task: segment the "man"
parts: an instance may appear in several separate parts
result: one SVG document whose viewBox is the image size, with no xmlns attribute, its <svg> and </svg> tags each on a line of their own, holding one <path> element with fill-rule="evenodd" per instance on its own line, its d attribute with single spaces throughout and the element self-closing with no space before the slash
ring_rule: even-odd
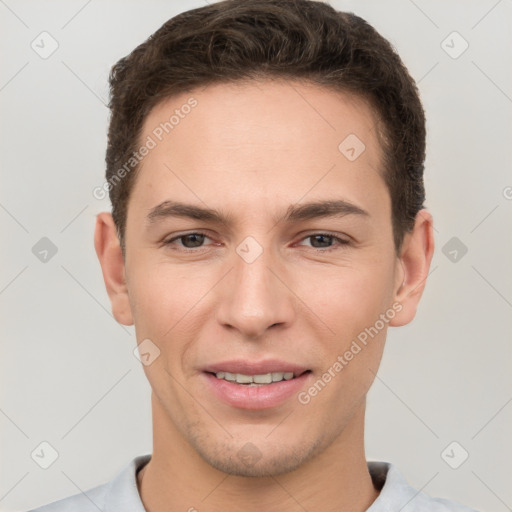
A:
<svg viewBox="0 0 512 512">
<path fill-rule="evenodd" d="M 113 210 L 97 215 L 95 245 L 115 319 L 126 326 L 134 324 L 143 367 L 152 388 L 153 453 L 135 458 L 112 482 L 36 510 L 43 512 L 72 511 L 280 511 L 466 511 L 470 509 L 444 499 L 433 499 L 409 486 L 397 468 L 386 462 L 366 462 L 364 447 L 365 398 L 379 368 L 388 326 L 403 326 L 413 319 L 424 288 L 434 249 L 432 217 L 424 207 L 425 119 L 415 84 L 388 42 L 361 18 L 336 11 L 326 3 L 303 0 L 227 0 L 186 12 L 170 20 L 112 69 L 106 191 L 110 193 Z"/>
</svg>

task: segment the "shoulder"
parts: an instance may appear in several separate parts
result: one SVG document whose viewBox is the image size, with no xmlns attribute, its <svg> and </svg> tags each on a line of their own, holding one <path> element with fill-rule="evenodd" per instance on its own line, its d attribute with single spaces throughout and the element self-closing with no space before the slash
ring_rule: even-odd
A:
<svg viewBox="0 0 512 512">
<path fill-rule="evenodd" d="M 145 454 L 134 458 L 110 481 L 97 486 L 90 489 L 28 511 L 29 512 L 116 512 L 119 510 L 129 510 L 132 512 L 145 512 L 138 492 L 136 474 L 151 458 L 151 454 Z"/>
<path fill-rule="evenodd" d="M 98 510 L 104 510 L 105 497 L 108 495 L 111 484 L 110 482 L 105 484 L 100 485 L 82 493 L 80 493 L 64 498 L 54 502 L 29 511 L 30 512 L 98 512 Z"/>
<path fill-rule="evenodd" d="M 375 487 L 380 490 L 379 496 L 366 512 L 382 512 L 392 510 L 401 510 L 401 512 L 477 512 L 477 511 L 461 504 L 444 498 L 434 498 L 410 486 L 401 473 L 394 465 L 386 462 L 371 461 L 367 463 Z"/>
</svg>

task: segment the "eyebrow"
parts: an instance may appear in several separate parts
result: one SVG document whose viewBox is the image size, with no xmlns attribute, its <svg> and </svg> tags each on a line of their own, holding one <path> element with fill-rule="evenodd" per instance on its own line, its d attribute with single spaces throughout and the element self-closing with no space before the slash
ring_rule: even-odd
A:
<svg viewBox="0 0 512 512">
<path fill-rule="evenodd" d="M 349 215 L 356 215 L 362 218 L 367 218 L 371 216 L 367 211 L 354 204 L 344 200 L 324 200 L 322 201 L 310 202 L 302 204 L 290 205 L 282 217 L 273 219 L 276 223 L 281 222 L 296 222 L 321 218 L 339 218 Z M 156 206 L 149 211 L 147 218 L 149 224 L 153 224 L 162 219 L 172 217 L 186 218 L 208 222 L 229 225 L 233 223 L 233 216 L 224 214 L 217 210 L 190 204 L 175 201 L 167 200 Z"/>
</svg>

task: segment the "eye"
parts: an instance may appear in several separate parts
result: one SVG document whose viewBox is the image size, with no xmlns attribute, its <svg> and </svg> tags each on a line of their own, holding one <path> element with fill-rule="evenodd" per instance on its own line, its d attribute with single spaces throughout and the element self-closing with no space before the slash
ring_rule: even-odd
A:
<svg viewBox="0 0 512 512">
<path fill-rule="evenodd" d="M 164 242 L 163 245 L 168 246 L 177 246 L 172 248 L 178 250 L 182 250 L 186 252 L 197 252 L 193 250 L 205 247 L 204 243 L 205 239 L 210 239 L 205 233 L 199 232 L 193 232 L 189 233 L 183 234 L 174 237 Z M 312 243 L 311 247 L 321 252 L 327 252 L 339 248 L 339 246 L 350 245 L 350 242 L 335 235 L 328 233 L 316 233 L 305 236 L 300 242 L 310 239 Z M 304 245 L 300 243 L 299 245 Z"/>
<path fill-rule="evenodd" d="M 351 244 L 349 241 L 341 238 L 332 234 L 326 233 L 315 233 L 309 235 L 302 239 L 303 240 L 311 239 L 313 248 L 318 250 L 322 252 L 326 252 L 334 250 L 340 246 Z"/>
<path fill-rule="evenodd" d="M 203 246 L 203 243 L 206 238 L 210 238 L 206 234 L 199 232 L 191 232 L 193 233 L 182 234 L 168 240 L 164 242 L 164 245 L 169 246 L 175 245 L 176 240 L 181 242 L 179 246 L 189 250 L 194 250 L 194 248 L 199 248 Z"/>
</svg>

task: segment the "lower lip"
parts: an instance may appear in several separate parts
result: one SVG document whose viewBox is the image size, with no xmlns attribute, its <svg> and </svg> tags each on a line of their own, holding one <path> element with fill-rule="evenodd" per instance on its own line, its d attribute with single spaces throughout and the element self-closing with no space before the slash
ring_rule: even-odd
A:
<svg viewBox="0 0 512 512">
<path fill-rule="evenodd" d="M 234 407 L 255 410 L 272 408 L 280 405 L 292 396 L 296 394 L 304 387 L 305 383 L 310 377 L 311 373 L 307 372 L 295 378 L 266 385 L 253 386 L 238 384 L 218 378 L 213 374 L 204 372 L 210 389 L 216 396 L 226 403 Z"/>
</svg>

